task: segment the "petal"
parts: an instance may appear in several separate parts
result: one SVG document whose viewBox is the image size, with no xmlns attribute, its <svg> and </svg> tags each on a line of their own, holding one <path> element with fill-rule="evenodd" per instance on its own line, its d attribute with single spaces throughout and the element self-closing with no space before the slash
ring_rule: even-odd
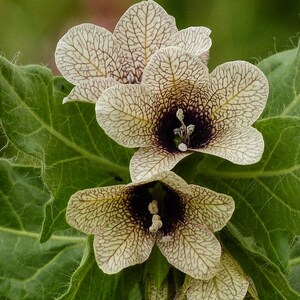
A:
<svg viewBox="0 0 300 300">
<path fill-rule="evenodd" d="M 119 61 L 122 66 L 123 80 L 124 83 L 140 82 L 143 70 L 147 64 L 151 55 L 157 50 L 164 46 L 169 40 L 173 34 L 177 32 L 177 30 L 174 18 L 168 15 L 164 9 L 154 1 L 143 1 L 130 7 L 121 18 L 117 24 L 114 33 L 119 49 Z"/>
<path fill-rule="evenodd" d="M 169 47 L 158 51 L 153 56 L 144 71 L 142 83 L 146 85 L 151 93 L 158 95 L 163 101 L 164 108 L 165 107 L 185 105 L 187 106 L 195 104 L 195 100 L 201 93 L 201 89 L 208 84 L 209 77 L 207 68 L 199 57 L 193 55 L 177 47 Z"/>
<path fill-rule="evenodd" d="M 208 98 L 207 109 L 214 123 L 217 123 L 219 127 L 226 129 L 233 126 L 236 127 L 239 125 L 244 127 L 253 124 L 255 120 L 259 117 L 265 107 L 268 95 L 268 82 L 264 74 L 255 66 L 247 62 L 241 61 L 236 61 L 223 64 L 217 67 L 211 74 L 211 86 Z"/>
<path fill-rule="evenodd" d="M 171 171 L 161 171 L 163 172 L 155 173 L 155 175 L 150 177 L 146 179 L 140 180 L 135 181 L 127 185 L 128 187 L 131 186 L 137 186 L 144 185 L 151 182 L 158 181 L 159 181 L 175 191 L 183 193 L 184 191 L 185 195 L 187 195 L 191 196 L 190 189 L 190 187 L 188 183 L 175 173 Z"/>
<path fill-rule="evenodd" d="M 155 242 L 155 236 L 144 232 L 140 227 L 130 222 L 131 220 L 126 220 L 115 215 L 115 221 L 107 224 L 100 233 L 95 235 L 94 246 L 94 250 L 97 263 L 104 273 L 111 274 L 117 273 L 124 268 L 137 264 L 142 263 L 148 258 Z M 119 215 L 123 211 L 118 211 Z"/>
<path fill-rule="evenodd" d="M 81 24 L 70 29 L 59 41 L 56 48 L 55 57 L 56 65 L 63 76 L 69 81 L 75 85 L 96 77 L 107 77 L 109 73 L 113 73 L 116 69 L 116 54 L 114 50 L 114 39 L 112 33 L 105 29 L 91 24 Z"/>
<path fill-rule="evenodd" d="M 191 152 L 180 152 L 172 153 L 168 152 L 161 148 L 155 147 L 144 147 L 146 148 L 141 148 L 137 151 L 136 151 L 131 159 L 130 164 L 130 168 L 129 166 L 132 181 L 140 180 L 148 178 L 160 172 L 164 171 L 168 171 L 172 169 L 180 160 L 187 156 L 191 154 Z"/>
<path fill-rule="evenodd" d="M 210 154 L 218 156 L 226 159 L 236 164 L 244 165 L 253 164 L 257 162 L 261 159 L 263 153 L 264 147 L 264 141 L 262 136 L 260 132 L 256 129 L 252 127 L 246 128 L 236 128 L 222 133 L 222 135 L 215 137 L 205 148 L 201 149 L 193 149 L 196 151 Z"/>
<path fill-rule="evenodd" d="M 110 137 L 120 144 L 126 147 L 139 147 L 151 145 L 152 141 L 154 138 L 154 130 L 153 121 L 155 113 L 155 107 L 151 106 L 148 93 L 142 85 L 120 85 L 107 89 L 99 99 L 96 104 L 96 116 L 99 124 Z"/>
<path fill-rule="evenodd" d="M 158 174 L 154 176 L 155 179 L 165 184 L 175 191 L 179 192 L 180 193 L 184 192 L 187 194 L 189 194 L 190 190 L 190 186 L 188 183 L 175 173 L 171 171 L 167 171 Z"/>
<path fill-rule="evenodd" d="M 219 242 L 211 231 L 206 227 L 200 225 L 186 224 L 178 225 L 174 233 L 170 233 L 170 240 L 167 242 L 163 240 L 161 234 L 157 239 L 157 244 L 163 255 L 167 258 L 168 262 L 181 271 L 195 278 L 205 280 L 212 278 L 217 273 L 221 255 L 221 247 Z"/>
<path fill-rule="evenodd" d="M 66 219 L 70 225 L 86 233 L 90 233 L 95 234 L 94 247 L 96 259 L 99 266 L 104 272 L 109 274 L 118 272 L 125 267 L 144 262 L 149 256 L 155 241 L 155 237 L 144 230 L 138 223 L 133 220 L 129 210 L 129 197 L 128 188 L 124 185 L 116 185 L 118 186 L 105 187 L 82 190 L 74 194 L 68 203 Z"/>
<path fill-rule="evenodd" d="M 186 196 L 185 199 L 186 207 L 186 211 L 187 217 L 191 223 L 203 224 L 209 228 L 213 231 L 217 231 L 222 229 L 226 224 L 231 217 L 233 213 L 235 205 L 232 197 L 222 194 L 218 193 L 206 188 L 195 185 L 189 185 L 191 190 L 192 196 Z"/>
<path fill-rule="evenodd" d="M 104 187 L 81 190 L 72 195 L 68 203 L 66 215 L 66 219 L 69 224 L 75 228 L 89 234 L 93 234 L 97 232 L 98 228 L 106 227 L 106 222 L 111 218 L 110 216 L 116 213 L 114 206 L 118 203 L 121 210 L 126 208 L 122 206 L 126 199 L 126 185 L 116 185 L 114 186 Z"/>
<path fill-rule="evenodd" d="M 74 87 L 68 96 L 63 99 L 63 103 L 78 101 L 92 103 L 96 103 L 96 102 L 99 98 L 105 89 L 118 84 L 120 83 L 118 82 L 112 78 L 96 78 L 80 84 Z"/>
<path fill-rule="evenodd" d="M 209 56 L 209 50 L 212 44 L 211 38 L 209 37 L 211 30 L 205 27 L 199 26 L 201 27 L 191 27 L 181 30 L 176 34 L 174 35 L 172 45 L 181 48 L 190 53 L 195 55 L 199 55 L 203 62 L 207 63 Z"/>
<path fill-rule="evenodd" d="M 249 283 L 246 276 L 239 265 L 229 255 L 224 253 L 221 258 L 220 268 L 218 272 L 215 277 L 207 281 L 191 279 L 190 286 L 187 291 L 187 300 L 209 299 L 212 300 L 241 300 L 245 297 L 248 287 Z"/>
</svg>

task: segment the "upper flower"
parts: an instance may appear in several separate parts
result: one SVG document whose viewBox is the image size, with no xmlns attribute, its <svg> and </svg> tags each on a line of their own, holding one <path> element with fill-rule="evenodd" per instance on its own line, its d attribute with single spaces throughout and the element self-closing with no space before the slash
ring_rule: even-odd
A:
<svg viewBox="0 0 300 300">
<path fill-rule="evenodd" d="M 120 83 L 140 83 L 143 71 L 153 53 L 160 48 L 172 45 L 180 47 L 201 57 L 204 62 L 208 60 L 208 51 L 211 45 L 210 30 L 205 27 L 191 27 L 184 30 L 178 31 L 173 17 L 168 15 L 166 11 L 154 1 L 148 0 L 131 6 L 120 19 L 112 33 L 104 28 L 90 24 L 81 24 L 70 29 L 58 42 L 55 54 L 56 65 L 64 77 L 76 86 L 64 100 L 64 103 L 70 101 L 79 101 L 96 102 L 103 90 L 110 86 Z"/>
<path fill-rule="evenodd" d="M 238 164 L 251 164 L 260 160 L 264 146 L 262 135 L 254 128 L 250 126 L 260 115 L 265 106 L 268 94 L 268 82 L 263 73 L 256 66 L 244 61 L 235 61 L 222 64 L 209 74 L 207 67 L 200 58 L 178 47 L 167 47 L 158 51 L 153 55 L 144 71 L 141 85 L 122 85 L 111 87 L 104 92 L 96 104 L 96 113 L 98 122 L 108 135 L 120 144 L 127 147 L 142 147 L 132 157 L 130 165 L 131 176 L 133 180 L 138 180 L 152 175 L 158 172 L 172 169 L 178 161 L 195 151 L 216 155 Z"/>
<path fill-rule="evenodd" d="M 160 250 L 170 263 L 180 270 L 196 278 L 205 280 L 213 277 L 217 272 L 221 254 L 221 247 L 213 232 L 223 228 L 232 215 L 234 208 L 234 202 L 231 197 L 210 190 L 196 185 L 189 185 L 173 172 L 163 172 L 148 180 L 137 182 L 126 185 L 120 185 L 96 188 L 80 191 L 73 195 L 68 203 L 66 219 L 69 224 L 82 231 L 89 234 L 95 234 L 94 245 L 94 251 L 98 265 L 104 272 L 109 274 L 118 272 L 124 268 L 135 264 L 144 262 L 149 256 L 152 248 L 156 242 Z"/>
</svg>

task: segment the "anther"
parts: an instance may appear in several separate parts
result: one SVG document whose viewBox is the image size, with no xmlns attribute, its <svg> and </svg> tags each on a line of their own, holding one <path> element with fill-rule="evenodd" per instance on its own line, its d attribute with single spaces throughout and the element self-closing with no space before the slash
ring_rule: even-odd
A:
<svg viewBox="0 0 300 300">
<path fill-rule="evenodd" d="M 192 134 L 195 128 L 195 125 L 191 124 L 187 126 L 186 130 L 186 134 L 189 136 Z"/>
<path fill-rule="evenodd" d="M 183 123 L 184 117 L 183 110 L 182 109 L 178 109 L 176 113 L 176 116 L 181 123 Z"/>
<path fill-rule="evenodd" d="M 153 215 L 158 213 L 158 204 L 157 200 L 153 200 L 149 203 L 148 208 L 149 212 Z"/>
<path fill-rule="evenodd" d="M 159 215 L 155 214 L 152 217 L 152 224 L 149 228 L 149 231 L 153 233 L 157 232 L 163 225 L 162 221 L 161 220 Z"/>
</svg>

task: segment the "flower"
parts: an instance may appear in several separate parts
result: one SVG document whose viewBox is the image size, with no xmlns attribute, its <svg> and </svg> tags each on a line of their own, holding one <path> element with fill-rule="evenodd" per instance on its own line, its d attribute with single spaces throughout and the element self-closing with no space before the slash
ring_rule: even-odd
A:
<svg viewBox="0 0 300 300">
<path fill-rule="evenodd" d="M 154 1 L 149 0 L 141 2 L 130 7 L 120 19 L 112 33 L 104 28 L 91 24 L 81 24 L 70 29 L 58 42 L 55 54 L 56 64 L 62 75 L 76 86 L 64 100 L 64 103 L 70 101 L 83 101 L 95 103 L 101 94 L 103 90 L 111 86 L 122 83 L 137 83 L 141 81 L 143 71 L 153 53 L 160 48 L 171 45 L 183 48 L 201 57 L 206 62 L 208 58 L 208 51 L 211 45 L 210 29 L 203 27 L 192 27 L 178 31 L 173 17 L 168 15 L 166 11 Z"/>
<path fill-rule="evenodd" d="M 215 300 L 242 300 L 246 295 L 249 285 L 249 279 L 243 271 L 237 262 L 226 252 L 224 252 L 221 257 L 221 261 L 219 269 L 216 275 L 208 281 L 198 280 L 191 278 L 189 282 L 189 287 L 186 294 L 188 300 L 208 299 Z"/>
<path fill-rule="evenodd" d="M 183 179 L 172 172 L 163 172 L 148 180 L 136 182 L 126 185 L 120 185 L 88 189 L 77 192 L 71 197 L 67 208 L 66 219 L 70 225 L 86 233 L 95 235 L 94 242 L 94 251 L 98 265 L 104 272 L 109 274 L 116 273 L 126 267 L 144 262 L 149 256 L 155 241 L 162 253 L 173 266 L 195 278 L 202 279 L 208 279 L 216 274 L 221 254 L 221 246 L 213 232 L 223 228 L 231 216 L 234 210 L 234 200 L 229 196 L 220 194 L 196 185 L 188 185 Z"/>
<path fill-rule="evenodd" d="M 133 156 L 130 163 L 130 169 L 132 180 L 144 179 L 158 172 L 172 169 L 178 161 L 189 155 L 194 151 L 212 154 L 226 159 L 234 163 L 243 165 L 255 163 L 260 160 L 264 146 L 262 135 L 254 128 L 250 126 L 260 115 L 265 106 L 268 94 L 268 82 L 263 73 L 256 66 L 244 61 L 235 61 L 225 63 L 217 67 L 209 74 L 207 67 L 200 58 L 177 47 L 168 47 L 159 50 L 152 56 L 144 72 L 141 84 L 137 85 L 121 85 L 112 87 L 106 90 L 96 103 L 96 114 L 98 123 L 110 137 L 120 144 L 127 147 L 141 147 Z"/>
</svg>

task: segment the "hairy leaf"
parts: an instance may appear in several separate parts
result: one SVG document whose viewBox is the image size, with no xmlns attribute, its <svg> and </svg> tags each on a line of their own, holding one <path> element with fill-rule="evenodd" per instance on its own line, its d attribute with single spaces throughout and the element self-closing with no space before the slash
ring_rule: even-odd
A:
<svg viewBox="0 0 300 300">
<path fill-rule="evenodd" d="M 122 148 L 116 144 L 106 136 L 97 124 L 95 117 L 94 106 L 87 104 L 83 105 L 74 103 L 62 106 L 62 98 L 70 91 L 71 87 L 66 81 L 60 78 L 53 78 L 50 71 L 44 67 L 36 66 L 17 67 L 3 58 L 0 58 L 1 117 L 4 128 L 8 137 L 17 148 L 41 160 L 44 166 L 43 171 L 43 177 L 53 196 L 46 206 L 46 213 L 41 240 L 46 241 L 51 235 L 53 231 L 67 228 L 64 216 L 67 202 L 71 195 L 78 190 L 85 188 L 113 184 L 120 181 L 129 181 L 128 167 L 130 151 Z"/>
<path fill-rule="evenodd" d="M 76 236 L 68 235 L 53 235 L 51 239 L 45 243 L 41 245 L 39 241 L 39 234 L 43 217 L 43 206 L 50 197 L 40 177 L 41 169 L 13 164 L 4 159 L 0 159 L 0 204 L 1 208 L 0 215 L 0 247 L 1 251 L 0 268 L 0 298 L 11 299 L 53 299 L 65 290 L 68 286 L 71 274 L 77 267 L 83 252 L 85 239 Z"/>
</svg>

